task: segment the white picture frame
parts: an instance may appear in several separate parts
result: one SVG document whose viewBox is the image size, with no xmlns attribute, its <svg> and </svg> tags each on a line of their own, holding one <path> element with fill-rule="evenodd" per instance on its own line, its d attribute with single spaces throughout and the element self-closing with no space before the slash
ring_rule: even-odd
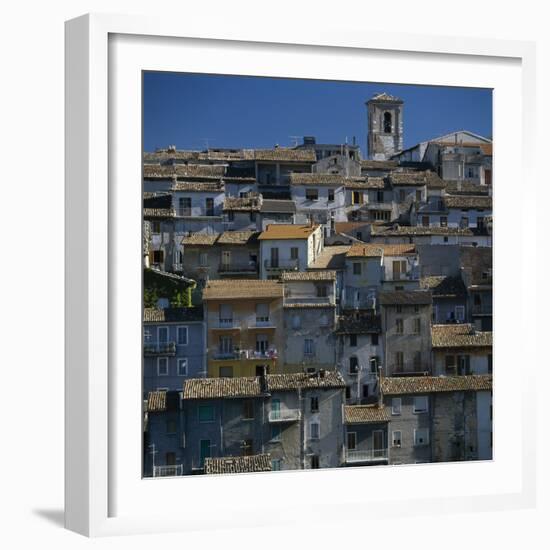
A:
<svg viewBox="0 0 550 550">
<path fill-rule="evenodd" d="M 519 208 L 519 226 L 528 209 L 524 199 L 510 196 L 509 178 L 521 178 L 527 190 L 535 185 L 530 176 L 534 136 L 521 130 L 534 125 L 535 46 L 527 42 L 395 34 L 353 30 L 339 31 L 329 28 L 250 28 L 245 31 L 230 26 L 222 31 L 206 21 L 190 24 L 164 17 L 88 15 L 66 22 L 66 467 L 65 518 L 67 528 L 90 537 L 290 522 L 358 521 L 363 517 L 398 517 L 419 506 L 424 513 L 513 509 L 535 505 L 535 377 L 534 336 L 525 335 L 516 348 L 524 369 L 518 381 L 506 343 L 515 336 L 515 328 L 498 315 L 506 309 L 522 327 L 526 314 L 518 304 L 506 305 L 506 281 L 515 276 L 522 280 L 521 264 L 536 255 L 526 233 L 499 223 L 510 209 Z M 495 273 L 495 459 L 489 463 L 387 467 L 371 471 L 355 468 L 326 471 L 226 476 L 193 476 L 189 479 L 141 480 L 141 456 L 132 458 L 141 445 L 140 391 L 141 304 L 131 300 L 141 282 L 134 245 L 119 246 L 136 239 L 140 248 L 141 232 L 135 233 L 137 219 L 141 223 L 139 174 L 141 149 L 135 147 L 136 110 L 142 89 L 135 89 L 139 70 L 178 70 L 318 78 L 362 78 L 348 61 L 363 56 L 370 63 L 365 80 L 386 82 L 489 86 L 495 88 Z M 389 490 L 372 489 L 367 493 L 342 494 L 337 487 L 364 483 Z M 505 267 L 507 246 L 516 249 L 520 266 Z M 124 86 L 132 90 L 124 106 L 116 101 Z M 135 371 L 124 370 L 119 357 L 126 352 Z M 270 502 L 257 507 L 256 492 L 270 495 Z M 313 510 L 295 495 L 305 495 L 320 508 Z M 504 97 L 508 103 L 509 118 L 502 117 Z M 395 79 L 384 80 L 392 66 Z M 121 330 L 121 310 L 125 316 L 125 329 Z M 122 393 L 120 379 L 129 380 Z M 437 67 L 437 72 L 425 73 L 427 67 Z M 513 415 L 508 403 L 515 396 Z M 324 62 L 337 59 L 336 68 Z M 121 285 L 121 277 L 128 277 L 128 284 Z M 152 510 L 143 504 L 156 502 Z M 513 434 L 515 448 L 508 443 Z"/>
</svg>

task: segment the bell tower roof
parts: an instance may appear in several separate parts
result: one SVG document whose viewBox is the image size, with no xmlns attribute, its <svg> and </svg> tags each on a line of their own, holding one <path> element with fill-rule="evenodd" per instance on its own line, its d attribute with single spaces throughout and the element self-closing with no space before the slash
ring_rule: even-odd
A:
<svg viewBox="0 0 550 550">
<path fill-rule="evenodd" d="M 383 103 L 392 103 L 403 104 L 403 100 L 395 96 L 393 96 L 385 92 L 381 92 L 383 93 L 378 93 L 374 95 L 371 99 L 366 102 L 366 104 L 374 103 L 378 102 Z"/>
</svg>

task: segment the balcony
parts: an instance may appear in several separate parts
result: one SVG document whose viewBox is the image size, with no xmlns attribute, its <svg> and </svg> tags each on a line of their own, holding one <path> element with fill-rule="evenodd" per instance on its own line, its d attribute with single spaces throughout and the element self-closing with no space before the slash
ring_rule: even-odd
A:
<svg viewBox="0 0 550 550">
<path fill-rule="evenodd" d="M 258 264 L 255 262 L 231 262 L 229 263 L 222 263 L 219 265 L 218 272 L 221 274 L 256 274 L 258 271 Z"/>
<path fill-rule="evenodd" d="M 420 364 L 408 363 L 410 364 L 398 364 L 388 365 L 388 369 L 392 376 L 426 376 L 430 375 L 431 371 L 430 367 L 424 363 L 424 365 Z"/>
<path fill-rule="evenodd" d="M 301 417 L 301 411 L 297 409 L 284 409 L 280 410 L 273 410 L 269 411 L 268 418 L 269 422 L 277 423 L 278 422 L 292 422 L 299 421 Z"/>
<path fill-rule="evenodd" d="M 354 464 L 374 462 L 380 462 L 388 460 L 388 450 L 384 448 L 384 449 L 355 450 L 345 450 L 345 460 L 346 464 Z"/>
<path fill-rule="evenodd" d="M 299 269 L 299 259 L 277 260 L 273 260 L 266 259 L 264 262 L 264 269 L 271 271 L 290 271 Z"/>
<path fill-rule="evenodd" d="M 273 321 L 268 318 L 263 317 L 259 318 L 257 317 L 249 322 L 248 329 L 265 329 L 267 328 L 274 329 L 277 328 Z"/>
<path fill-rule="evenodd" d="M 176 352 L 176 342 L 144 342 L 144 357 L 161 356 L 175 356 Z"/>
<path fill-rule="evenodd" d="M 179 476 L 183 475 L 183 467 L 182 463 L 177 465 L 173 465 L 155 466 L 153 468 L 153 477 L 170 477 Z"/>
<path fill-rule="evenodd" d="M 260 359 L 269 360 L 274 360 L 278 358 L 278 354 L 276 350 L 260 351 L 244 349 L 244 350 L 235 349 L 231 351 L 216 351 L 212 353 L 212 359 L 217 360 L 256 360 Z"/>
<path fill-rule="evenodd" d="M 284 301 L 284 305 L 299 304 L 320 304 L 329 306 L 330 305 L 335 305 L 335 300 L 333 296 L 329 297 L 319 297 L 308 295 L 301 296 L 293 294 L 292 296 L 285 296 Z"/>
<path fill-rule="evenodd" d="M 172 269 L 170 269 L 174 272 L 183 272 L 184 270 L 183 263 L 173 263 L 172 265 Z"/>
<path fill-rule="evenodd" d="M 392 272 L 388 274 L 384 271 L 382 280 L 385 282 L 408 281 L 414 281 L 419 280 L 419 270 L 415 268 L 412 269 L 405 272 Z"/>
<path fill-rule="evenodd" d="M 239 320 L 232 318 L 228 319 L 219 319 L 215 320 L 210 324 L 209 328 L 214 329 L 240 329 L 241 328 Z"/>
</svg>

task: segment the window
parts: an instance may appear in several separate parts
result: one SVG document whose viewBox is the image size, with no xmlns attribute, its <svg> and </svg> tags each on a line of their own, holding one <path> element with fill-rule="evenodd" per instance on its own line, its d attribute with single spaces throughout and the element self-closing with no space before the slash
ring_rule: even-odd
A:
<svg viewBox="0 0 550 550">
<path fill-rule="evenodd" d="M 455 306 L 455 313 L 456 319 L 460 322 L 464 322 L 465 318 L 465 310 L 464 306 Z"/>
<path fill-rule="evenodd" d="M 305 339 L 304 342 L 304 355 L 310 356 L 314 355 L 314 340 L 312 339 Z"/>
<path fill-rule="evenodd" d="M 359 262 L 354 262 L 353 265 L 353 275 L 361 275 L 361 263 Z"/>
<path fill-rule="evenodd" d="M 166 376 L 169 374 L 169 370 L 168 357 L 161 357 L 157 358 L 157 372 L 158 376 Z"/>
<path fill-rule="evenodd" d="M 415 398 L 414 396 L 413 407 L 413 413 L 424 413 L 428 412 L 428 397 L 426 396 L 416 396 Z"/>
<path fill-rule="evenodd" d="M 232 337 L 228 336 L 220 336 L 219 339 L 219 353 L 223 355 L 228 355 L 233 353 L 233 350 Z"/>
<path fill-rule="evenodd" d="M 401 447 L 401 431 L 393 431 L 392 434 L 392 446 L 395 447 Z"/>
<path fill-rule="evenodd" d="M 176 453 L 174 452 L 166 452 L 165 455 L 165 465 L 170 466 L 174 466 L 176 463 Z"/>
<path fill-rule="evenodd" d="M 208 254 L 205 252 L 201 252 L 199 255 L 199 266 L 204 267 L 208 266 Z"/>
<path fill-rule="evenodd" d="M 441 216 L 440 219 L 440 227 L 447 227 L 447 216 Z"/>
<path fill-rule="evenodd" d="M 357 435 L 355 432 L 349 432 L 347 435 L 347 449 L 350 450 L 354 450 L 356 449 Z"/>
<path fill-rule="evenodd" d="M 401 313 L 402 311 L 402 307 L 401 305 L 397 305 L 396 307 L 396 311 L 397 313 Z"/>
<path fill-rule="evenodd" d="M 310 424 L 310 432 L 309 430 L 311 440 L 318 440 L 320 436 L 320 424 L 317 422 L 313 422 L 311 423 Z"/>
<path fill-rule="evenodd" d="M 397 318 L 396 321 L 396 333 L 401 334 L 403 333 L 403 326 L 404 326 L 402 318 Z"/>
<path fill-rule="evenodd" d="M 417 202 L 421 202 L 422 200 L 422 191 L 420 190 L 416 190 L 416 197 L 415 197 Z"/>
<path fill-rule="evenodd" d="M 346 386 L 345 391 L 345 398 L 347 399 L 351 399 L 351 388 L 348 386 Z"/>
<path fill-rule="evenodd" d="M 258 303 L 256 306 L 256 323 L 268 323 L 269 321 L 269 304 L 267 303 Z"/>
<path fill-rule="evenodd" d="M 180 345 L 187 345 L 188 341 L 188 327 L 182 326 L 178 326 L 177 329 L 177 344 Z"/>
<path fill-rule="evenodd" d="M 253 455 L 253 440 L 251 439 L 245 439 L 243 441 L 241 449 L 242 449 L 242 456 L 249 456 Z"/>
<path fill-rule="evenodd" d="M 202 405 L 200 406 L 199 407 L 199 422 L 210 422 L 214 421 L 214 407 L 211 405 Z"/>
<path fill-rule="evenodd" d="M 421 319 L 418 317 L 413 319 L 413 332 L 416 334 L 420 334 L 421 332 Z"/>
<path fill-rule="evenodd" d="M 320 318 L 320 326 L 328 326 L 329 324 L 329 320 L 327 316 L 328 315 L 322 315 Z"/>
<path fill-rule="evenodd" d="M 312 455 L 311 458 L 311 469 L 319 469 L 320 466 L 319 457 L 318 455 Z"/>
<path fill-rule="evenodd" d="M 380 358 L 377 356 L 372 356 L 369 358 L 370 372 L 375 375 L 378 371 L 378 367 L 380 363 Z"/>
<path fill-rule="evenodd" d="M 395 355 L 395 361 L 396 371 L 403 371 L 404 365 L 404 355 L 402 351 L 398 351 Z"/>
<path fill-rule="evenodd" d="M 358 231 L 356 234 L 357 239 L 362 240 L 363 240 L 362 232 Z"/>
<path fill-rule="evenodd" d="M 299 315 L 295 314 L 292 318 L 292 328 L 295 329 L 299 329 L 301 325 L 301 319 Z"/>
<path fill-rule="evenodd" d="M 422 217 L 422 226 L 427 227 L 429 227 L 430 223 L 429 218 L 429 216 L 425 215 L 423 216 Z"/>
<path fill-rule="evenodd" d="M 460 222 L 460 227 L 463 228 L 468 228 L 469 226 L 469 218 L 466 216 L 462 216 Z"/>
<path fill-rule="evenodd" d="M 219 377 L 222 378 L 232 378 L 233 376 L 233 366 L 220 366 L 219 369 Z"/>
<path fill-rule="evenodd" d="M 229 222 L 233 222 L 235 217 L 234 212 L 235 211 L 229 211 L 227 214 L 227 219 Z"/>
<path fill-rule="evenodd" d="M 319 400 L 317 396 L 313 396 L 315 397 L 311 397 L 310 402 L 310 409 L 312 413 L 320 411 L 319 410 Z"/>
<path fill-rule="evenodd" d="M 280 424 L 272 424 L 271 427 L 271 436 L 270 441 L 275 442 L 281 441 L 281 433 L 282 433 Z"/>
<path fill-rule="evenodd" d="M 268 336 L 265 334 L 257 334 L 256 337 L 256 352 L 261 353 L 259 354 L 264 354 L 268 351 L 269 347 L 269 343 Z"/>
<path fill-rule="evenodd" d="M 327 285 L 317 285 L 316 287 L 316 291 L 317 297 L 327 297 L 328 295 L 328 290 Z"/>
<path fill-rule="evenodd" d="M 415 429 L 414 432 L 414 445 L 417 446 L 424 446 L 429 444 L 429 430 L 425 428 L 426 429 Z"/>
<path fill-rule="evenodd" d="M 280 459 L 274 459 L 271 461 L 272 471 L 279 471 L 281 470 L 281 466 L 282 460 Z"/>
<path fill-rule="evenodd" d="M 419 305 L 415 304 L 414 307 L 414 312 L 417 313 L 419 312 Z"/>
<path fill-rule="evenodd" d="M 179 198 L 178 207 L 179 205 L 179 210 L 178 214 L 181 216 L 191 216 L 191 206 L 192 208 L 191 198 Z"/>
<path fill-rule="evenodd" d="M 358 358 L 355 356 L 353 356 L 349 358 L 349 373 L 352 374 L 357 374 L 359 370 Z"/>
<path fill-rule="evenodd" d="M 299 251 L 298 247 L 291 247 L 290 252 L 290 258 L 294 260 L 297 260 L 299 256 Z"/>
<path fill-rule="evenodd" d="M 162 233 L 161 232 L 161 226 L 159 221 L 151 221 L 151 233 L 156 234 Z"/>
<path fill-rule="evenodd" d="M 206 216 L 214 216 L 214 199 L 212 198 L 206 198 L 205 200 L 205 204 Z"/>
<path fill-rule="evenodd" d="M 158 264 L 163 263 L 164 259 L 164 251 L 162 250 L 156 250 L 154 251 L 153 252 L 153 262 L 154 264 Z"/>
<path fill-rule="evenodd" d="M 318 200 L 318 190 L 316 189 L 306 189 L 305 196 L 306 194 L 306 200 L 309 200 L 314 201 Z"/>
<path fill-rule="evenodd" d="M 188 367 L 187 358 L 178 358 L 177 361 L 177 372 L 179 376 L 186 376 L 188 373 Z"/>
<path fill-rule="evenodd" d="M 378 190 L 376 193 L 376 201 L 379 202 L 384 202 L 384 193 L 382 190 Z"/>
<path fill-rule="evenodd" d="M 363 399 L 367 399 L 369 396 L 369 388 L 368 384 L 364 384 L 362 387 L 362 395 Z"/>
<path fill-rule="evenodd" d="M 166 421 L 166 433 L 168 434 L 172 434 L 176 433 L 177 429 L 177 424 L 175 420 L 171 419 Z"/>
<path fill-rule="evenodd" d="M 256 212 L 250 212 L 249 217 L 250 215 L 250 220 L 251 222 L 255 222 L 256 220 Z"/>
<path fill-rule="evenodd" d="M 450 375 L 456 374 L 456 369 L 455 356 L 453 355 L 446 355 L 445 358 L 445 374 Z"/>
<path fill-rule="evenodd" d="M 334 200 L 334 190 L 330 189 L 328 191 L 328 200 L 329 202 L 333 202 Z"/>
<path fill-rule="evenodd" d="M 211 440 L 208 440 L 204 439 L 199 441 L 200 455 L 200 466 L 203 467 L 204 465 L 204 459 L 211 456 Z"/>
<path fill-rule="evenodd" d="M 399 189 L 398 198 L 399 202 L 404 202 L 406 197 L 405 190 L 401 189 L 400 191 Z"/>
<path fill-rule="evenodd" d="M 379 344 L 379 335 L 377 334 L 372 334 L 371 337 L 371 345 L 376 346 Z"/>
<path fill-rule="evenodd" d="M 355 334 L 350 334 L 349 337 L 349 346 L 352 347 L 356 347 L 357 345 L 357 335 Z"/>
<path fill-rule="evenodd" d="M 401 415 L 402 403 L 401 398 L 392 398 L 391 405 L 391 413 L 394 417 L 395 416 Z"/>
<path fill-rule="evenodd" d="M 391 133 L 392 131 L 392 116 L 390 112 L 385 112 L 383 118 L 383 127 L 384 133 Z"/>
</svg>

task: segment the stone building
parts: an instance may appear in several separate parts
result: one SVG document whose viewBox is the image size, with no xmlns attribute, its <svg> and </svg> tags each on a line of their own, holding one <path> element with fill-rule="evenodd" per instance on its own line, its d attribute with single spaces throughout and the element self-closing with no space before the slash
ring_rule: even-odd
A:
<svg viewBox="0 0 550 550">
<path fill-rule="evenodd" d="M 431 291 L 433 300 L 432 307 L 432 322 L 435 324 L 450 323 L 464 323 L 466 320 L 466 314 L 467 296 L 466 289 L 461 278 L 457 276 L 430 276 L 421 278 L 420 283 L 421 288 L 427 290 Z"/>
<path fill-rule="evenodd" d="M 386 378 L 381 379 L 381 390 L 384 404 L 390 415 L 390 447 L 389 452 L 390 464 L 395 464 L 474 460 L 486 460 L 492 458 L 492 377 L 488 375 L 469 375 L 471 376 Z"/>
<path fill-rule="evenodd" d="M 391 156 L 402 150 L 403 150 L 403 100 L 385 93 L 378 93 L 366 102 L 368 114 L 368 132 L 367 136 L 368 158 L 374 160 L 389 160 Z"/>
<path fill-rule="evenodd" d="M 281 354 L 286 369 L 316 371 L 322 369 L 329 370 L 333 369 L 336 362 L 336 338 L 334 333 L 336 322 L 336 271 L 327 271 L 295 272 L 283 272 L 280 277 L 284 287 L 284 299 L 283 303 L 284 315 L 283 329 L 284 333 L 284 343 Z"/>
<path fill-rule="evenodd" d="M 385 376 L 423 375 L 431 372 L 431 337 L 430 332 L 432 299 L 430 291 L 404 291 L 382 292 L 379 295 L 385 361 L 384 370 Z"/>
</svg>

